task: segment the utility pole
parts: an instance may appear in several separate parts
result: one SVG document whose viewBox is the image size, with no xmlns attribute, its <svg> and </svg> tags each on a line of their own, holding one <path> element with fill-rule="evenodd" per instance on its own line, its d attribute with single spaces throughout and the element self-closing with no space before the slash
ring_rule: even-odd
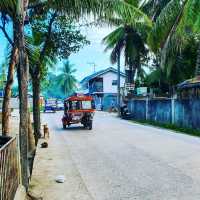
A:
<svg viewBox="0 0 200 200">
<path fill-rule="evenodd" d="M 24 23 L 25 13 L 28 6 L 28 0 L 17 0 L 17 21 L 12 23 L 16 23 L 17 35 L 17 46 L 19 50 L 19 66 L 18 72 L 19 72 L 18 76 L 19 80 L 19 92 L 20 106 L 19 104 L 20 110 L 20 121 L 19 134 L 20 152 L 21 174 L 22 185 L 25 187 L 26 191 L 28 190 L 28 176 L 29 178 L 28 171 L 29 169 L 28 166 L 28 116 L 28 70 L 29 72 L 28 65 L 28 59 L 25 53 L 25 49 L 24 30 Z"/>
<path fill-rule="evenodd" d="M 96 64 L 93 62 L 89 62 L 86 64 L 93 65 L 94 73 L 96 72 Z"/>
<path fill-rule="evenodd" d="M 117 102 L 118 112 L 118 116 L 120 116 L 121 102 L 121 97 L 120 90 L 121 86 L 120 81 L 121 83 L 120 77 L 121 79 L 120 74 L 120 52 L 118 52 L 117 57 L 117 76 L 118 74 L 117 81 Z"/>
</svg>

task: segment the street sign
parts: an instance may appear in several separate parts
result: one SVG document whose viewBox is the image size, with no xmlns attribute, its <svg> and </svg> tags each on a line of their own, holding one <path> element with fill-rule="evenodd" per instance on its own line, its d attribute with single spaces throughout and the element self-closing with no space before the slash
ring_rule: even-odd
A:
<svg viewBox="0 0 200 200">
<path fill-rule="evenodd" d="M 125 83 L 125 86 L 126 90 L 134 90 L 135 88 L 135 84 L 131 83 Z"/>
<path fill-rule="evenodd" d="M 147 95 L 147 87 L 140 87 L 138 88 L 137 89 L 137 95 L 143 95 L 143 96 Z"/>
</svg>

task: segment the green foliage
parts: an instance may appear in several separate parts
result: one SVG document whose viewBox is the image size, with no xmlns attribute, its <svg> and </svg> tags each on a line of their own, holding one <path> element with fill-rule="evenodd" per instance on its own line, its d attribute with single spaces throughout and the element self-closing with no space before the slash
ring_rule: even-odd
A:
<svg viewBox="0 0 200 200">
<path fill-rule="evenodd" d="M 180 11 L 182 8 L 180 2 L 180 0 L 173 0 L 169 2 L 166 7 L 164 7 L 156 21 L 150 34 L 148 39 L 149 41 L 150 47 L 151 45 L 152 50 L 156 52 L 160 47 L 162 48 L 165 43 L 168 36 L 170 32 L 173 27 L 177 17 L 180 12 Z"/>
<path fill-rule="evenodd" d="M 177 56 L 190 44 L 191 39 L 198 39 L 200 28 L 200 23 L 199 25 L 200 19 L 199 15 L 200 5 L 200 1 L 196 0 L 186 0 L 182 1 L 178 0 L 171 0 L 164 8 L 161 12 L 157 19 L 149 36 L 148 40 L 151 47 L 154 52 L 158 52 L 161 48 L 161 68 L 169 68 L 169 72 L 173 66 Z"/>
<path fill-rule="evenodd" d="M 151 28 L 151 20 L 147 17 L 145 13 L 143 13 L 139 5 L 140 1 L 128 0 L 126 0 L 126 4 L 135 9 L 139 14 L 140 12 L 140 18 L 132 18 L 127 21 L 126 17 L 123 13 L 117 17 L 112 19 L 113 24 L 117 25 L 118 27 L 112 32 L 103 39 L 103 42 L 107 45 L 105 50 L 112 49 L 111 56 L 110 55 L 111 61 L 112 64 L 116 63 L 117 61 L 118 56 L 121 55 L 122 51 L 124 52 L 125 62 L 125 66 L 133 72 L 131 79 L 133 79 L 135 74 L 136 70 L 138 70 L 138 76 L 143 75 L 141 65 L 141 60 L 145 58 L 147 54 L 147 50 L 145 46 L 145 42 L 147 35 L 148 30 Z M 144 18 L 148 20 L 141 20 L 141 18 Z"/>
<path fill-rule="evenodd" d="M 65 98 L 74 92 L 75 92 L 76 88 L 77 81 L 74 75 L 74 74 L 76 71 L 77 70 L 72 67 L 75 65 L 73 65 L 67 60 L 59 70 L 60 73 L 57 76 L 49 72 L 47 78 L 42 81 L 42 90 L 45 96 L 48 97 Z"/>
<path fill-rule="evenodd" d="M 135 0 L 128 0 L 124 1 L 118 0 L 110 0 L 112 1 L 104 0 L 100 0 L 102 1 L 96 0 L 61 0 L 63 1 L 58 0 L 56 1 L 52 0 L 50 1 L 54 8 L 57 9 L 61 10 L 74 19 L 78 19 L 84 16 L 89 16 L 93 15 L 95 19 L 106 20 L 112 24 L 112 20 L 113 16 L 118 17 L 116 16 L 121 16 L 123 15 L 127 22 L 134 24 L 137 19 L 137 23 L 140 21 L 147 23 L 151 26 L 151 22 L 145 14 L 141 12 L 138 8 L 133 5 L 137 4 L 137 6 L 139 1 Z M 132 3 L 132 6 L 130 6 L 130 3 Z M 135 21 L 133 20 L 136 19 Z"/>
<path fill-rule="evenodd" d="M 197 45 L 194 40 L 190 40 L 190 45 L 187 45 L 183 51 L 182 52 L 178 52 L 175 58 L 173 57 L 169 58 L 171 61 L 171 65 L 172 67 L 168 68 L 170 67 L 165 66 L 165 68 L 161 68 L 159 65 L 155 65 L 154 70 L 145 77 L 144 82 L 143 84 L 151 88 L 154 88 L 155 92 L 156 93 L 162 95 L 163 93 L 170 92 L 170 88 L 187 79 L 193 78 L 195 74 L 195 70 L 197 51 Z"/>
<path fill-rule="evenodd" d="M 71 54 L 79 51 L 84 45 L 88 45 L 89 43 L 85 36 L 83 36 L 75 25 L 75 23 L 64 15 L 64 14 L 47 10 L 43 10 L 42 14 L 37 15 L 38 10 L 32 9 L 30 12 L 31 26 L 32 30 L 31 43 L 35 48 L 34 53 L 29 54 L 30 60 L 32 55 L 36 54 L 36 59 L 32 59 L 31 66 L 33 72 L 40 61 L 40 77 L 44 79 L 48 71 L 48 67 L 51 67 L 56 64 L 57 59 L 67 59 Z M 42 53 L 45 56 L 41 56 Z"/>
<path fill-rule="evenodd" d="M 194 129 L 186 127 L 181 127 L 174 124 L 166 123 L 161 123 L 153 121 L 147 120 L 135 120 L 135 118 L 133 122 L 137 122 L 141 124 L 148 125 L 150 125 L 158 127 L 172 130 L 178 133 L 191 135 L 194 136 L 200 137 L 200 130 L 198 129 Z"/>
<path fill-rule="evenodd" d="M 71 94 L 71 93 L 75 91 L 76 87 L 77 81 L 74 75 L 74 74 L 76 71 L 77 70 L 72 67 L 75 65 L 69 64 L 71 63 L 67 60 L 64 64 L 62 68 L 60 69 L 61 73 L 62 74 L 58 75 L 58 85 L 61 89 L 65 96 L 67 96 Z"/>
<path fill-rule="evenodd" d="M 57 13 L 58 12 L 53 13 L 48 11 L 46 13 L 42 13 L 42 15 L 36 15 L 36 11 L 33 10 L 31 13 L 31 23 L 32 31 L 34 42 L 35 45 L 40 46 L 46 41 L 46 38 L 49 33 L 48 34 L 49 28 L 49 24 L 53 16 L 56 15 L 51 28 L 51 33 L 47 46 L 47 51 L 46 53 L 49 57 L 54 58 L 56 57 L 60 59 L 68 59 L 69 56 L 73 53 L 74 53 L 78 52 L 80 48 L 81 48 L 85 45 L 89 45 L 89 41 L 86 38 L 86 37 L 81 34 L 79 29 L 75 26 L 75 22 L 70 19 L 63 14 Z"/>
<path fill-rule="evenodd" d="M 144 0 L 142 6 L 140 7 L 142 7 L 144 12 L 149 14 L 147 15 L 150 16 L 151 16 L 152 20 L 152 21 L 156 21 L 157 18 L 160 14 L 162 10 L 171 0 Z"/>
</svg>

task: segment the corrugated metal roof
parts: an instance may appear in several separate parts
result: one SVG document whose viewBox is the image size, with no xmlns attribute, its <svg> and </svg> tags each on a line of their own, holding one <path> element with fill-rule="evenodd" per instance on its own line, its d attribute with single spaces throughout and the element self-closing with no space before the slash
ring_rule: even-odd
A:
<svg viewBox="0 0 200 200">
<path fill-rule="evenodd" d="M 197 76 L 197 77 L 190 79 L 186 80 L 183 82 L 177 85 L 178 89 L 190 88 L 194 88 L 199 87 L 200 89 L 200 76 Z"/>
</svg>

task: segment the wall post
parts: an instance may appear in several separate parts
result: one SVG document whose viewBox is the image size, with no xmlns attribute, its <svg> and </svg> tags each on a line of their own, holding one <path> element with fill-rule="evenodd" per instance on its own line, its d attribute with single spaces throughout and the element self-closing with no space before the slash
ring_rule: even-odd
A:
<svg viewBox="0 0 200 200">
<path fill-rule="evenodd" d="M 149 118 L 149 97 L 147 95 L 146 102 L 146 110 L 145 108 L 146 112 L 146 117 L 145 117 L 147 121 Z"/>
<path fill-rule="evenodd" d="M 175 122 L 175 100 L 172 96 L 171 101 L 171 121 L 173 125 Z"/>
</svg>

